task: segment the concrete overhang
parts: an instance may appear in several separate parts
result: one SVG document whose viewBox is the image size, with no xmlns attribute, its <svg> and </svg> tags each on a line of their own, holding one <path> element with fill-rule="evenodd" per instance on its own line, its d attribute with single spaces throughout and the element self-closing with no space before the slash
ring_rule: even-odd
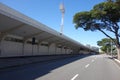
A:
<svg viewBox="0 0 120 80">
<path fill-rule="evenodd" d="M 54 42 L 59 41 L 60 44 L 61 42 L 61 44 L 69 47 L 69 46 L 73 47 L 72 46 L 77 49 L 84 48 L 86 50 L 90 50 L 90 49 L 78 42 L 64 35 L 65 34 L 60 35 L 60 33 L 56 31 L 41 23 L 23 14 L 22 14 L 19 12 L 1 3 L 0 4 L 0 31 L 1 35 L 8 35 L 6 34 L 16 35 L 24 38 L 25 39 L 29 39 L 33 37 L 34 37 L 39 41 L 46 41 L 52 43 L 50 42 L 56 43 Z"/>
</svg>

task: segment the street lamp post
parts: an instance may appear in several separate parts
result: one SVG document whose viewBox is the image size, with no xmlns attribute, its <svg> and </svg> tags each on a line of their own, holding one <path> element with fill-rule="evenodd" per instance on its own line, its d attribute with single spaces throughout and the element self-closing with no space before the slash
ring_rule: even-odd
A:
<svg viewBox="0 0 120 80">
<path fill-rule="evenodd" d="M 60 10 L 62 14 L 61 23 L 61 27 L 60 32 L 61 36 L 63 33 L 64 21 L 64 15 L 65 11 L 64 4 L 62 2 L 60 5 Z"/>
<path fill-rule="evenodd" d="M 113 50 L 112 46 L 113 44 L 111 39 L 111 56 L 113 56 L 113 55 L 112 48 Z"/>
</svg>

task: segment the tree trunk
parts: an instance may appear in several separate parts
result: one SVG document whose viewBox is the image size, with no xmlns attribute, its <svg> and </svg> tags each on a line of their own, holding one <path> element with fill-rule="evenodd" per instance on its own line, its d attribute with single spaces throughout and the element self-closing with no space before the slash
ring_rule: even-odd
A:
<svg viewBox="0 0 120 80">
<path fill-rule="evenodd" d="M 117 47 L 117 57 L 119 61 L 120 59 L 120 47 Z"/>
</svg>

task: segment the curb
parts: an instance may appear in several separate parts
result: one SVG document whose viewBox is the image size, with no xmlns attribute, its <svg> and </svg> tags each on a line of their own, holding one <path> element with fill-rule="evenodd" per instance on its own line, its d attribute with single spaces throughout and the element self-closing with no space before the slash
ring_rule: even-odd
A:
<svg viewBox="0 0 120 80">
<path fill-rule="evenodd" d="M 114 58 L 114 60 L 118 62 L 119 64 L 120 62 L 120 60 Z"/>
</svg>

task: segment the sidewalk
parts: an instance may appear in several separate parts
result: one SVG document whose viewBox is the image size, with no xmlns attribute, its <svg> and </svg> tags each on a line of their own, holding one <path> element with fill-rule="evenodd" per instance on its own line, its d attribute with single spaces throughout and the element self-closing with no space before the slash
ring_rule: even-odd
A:
<svg viewBox="0 0 120 80">
<path fill-rule="evenodd" d="M 111 57 L 120 67 L 120 60 L 118 60 L 116 56 L 113 56 L 109 55 L 110 59 Z"/>
<path fill-rule="evenodd" d="M 45 55 L 43 56 L 34 56 L 20 57 L 12 57 L 4 58 L 0 58 L 0 69 L 11 68 L 12 67 L 21 66 L 27 64 L 41 62 L 47 61 L 60 59 L 70 57 L 75 56 L 77 55 Z"/>
</svg>

